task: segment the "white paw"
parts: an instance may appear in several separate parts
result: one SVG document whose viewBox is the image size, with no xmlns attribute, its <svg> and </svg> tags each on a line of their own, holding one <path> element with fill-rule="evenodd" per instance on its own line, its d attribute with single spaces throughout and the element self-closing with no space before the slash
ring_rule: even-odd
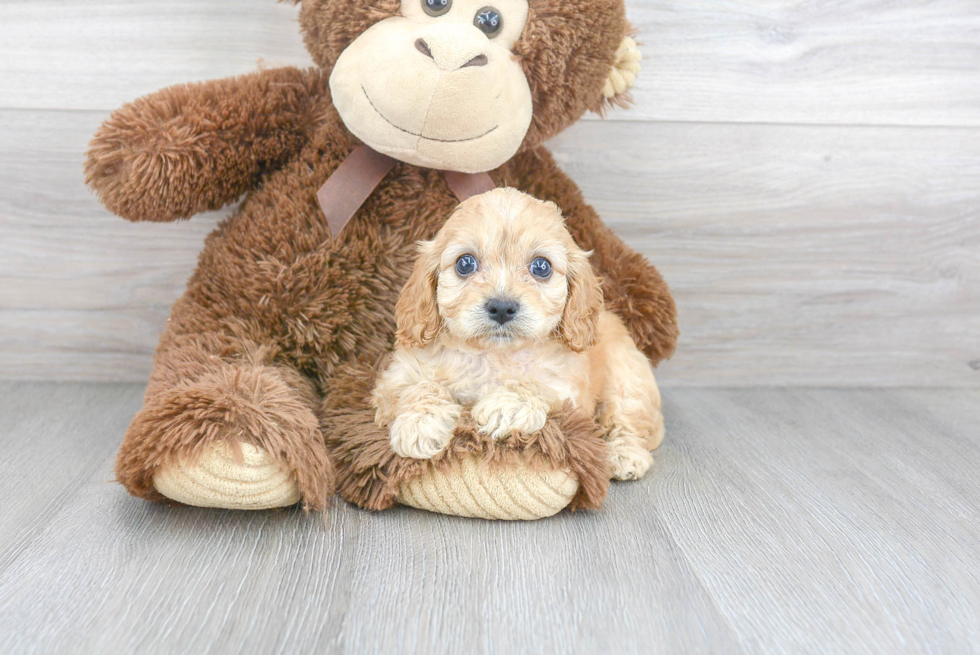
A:
<svg viewBox="0 0 980 655">
<path fill-rule="evenodd" d="M 393 422 L 390 429 L 390 442 L 392 450 L 400 456 L 417 459 L 429 459 L 443 451 L 449 444 L 462 409 L 457 403 L 425 407 L 422 411 L 412 411 L 399 415 Z"/>
<path fill-rule="evenodd" d="M 638 480 L 646 474 L 654 461 L 651 453 L 642 447 L 613 441 L 609 443 L 609 461 L 611 465 L 612 477 L 618 480 Z"/>
<path fill-rule="evenodd" d="M 489 434 L 495 439 L 502 439 L 515 432 L 533 433 L 542 429 L 547 420 L 549 406 L 544 400 L 534 397 L 529 397 L 508 389 L 490 393 L 475 404 L 472 411 L 472 415 L 481 433 Z"/>
</svg>

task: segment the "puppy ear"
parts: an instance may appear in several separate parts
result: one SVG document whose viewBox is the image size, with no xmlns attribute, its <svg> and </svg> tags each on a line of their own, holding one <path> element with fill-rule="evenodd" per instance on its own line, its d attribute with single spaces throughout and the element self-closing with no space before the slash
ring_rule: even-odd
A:
<svg viewBox="0 0 980 655">
<path fill-rule="evenodd" d="M 397 300 L 395 314 L 397 328 L 396 337 L 398 344 L 404 347 L 426 347 L 435 337 L 441 325 L 437 303 L 436 294 L 439 259 L 434 242 L 420 242 L 419 254 L 410 277 Z"/>
<path fill-rule="evenodd" d="M 596 340 L 599 317 L 603 307 L 603 296 L 600 284 L 586 253 L 580 250 L 570 254 L 568 265 L 568 276 L 569 291 L 559 329 L 561 337 L 571 350 L 581 352 L 591 348 Z"/>
</svg>

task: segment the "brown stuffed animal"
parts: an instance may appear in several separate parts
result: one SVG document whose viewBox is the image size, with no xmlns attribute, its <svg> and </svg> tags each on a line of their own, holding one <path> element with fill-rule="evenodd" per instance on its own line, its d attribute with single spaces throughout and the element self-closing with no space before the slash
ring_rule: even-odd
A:
<svg viewBox="0 0 980 655">
<path fill-rule="evenodd" d="M 637 60 L 620 0 L 302 0 L 301 21 L 306 41 L 319 69 L 274 69 L 234 78 L 165 89 L 120 108 L 98 130 L 87 156 L 86 179 L 110 210 L 132 221 L 173 221 L 244 199 L 237 212 L 210 236 L 184 296 L 176 302 L 157 351 L 143 407 L 128 430 L 117 459 L 116 476 L 133 495 L 156 501 L 255 509 L 301 503 L 322 510 L 337 487 L 349 501 L 378 510 L 399 501 L 427 506 L 426 484 L 450 490 L 478 478 L 487 484 L 473 495 L 504 493 L 533 472 L 580 508 L 599 505 L 608 479 L 603 445 L 593 421 L 570 410 L 555 415 L 541 432 L 500 444 L 483 442 L 464 415 L 452 446 L 435 461 L 422 462 L 393 455 L 368 403 L 377 365 L 393 344 L 395 301 L 413 266 L 416 241 L 431 238 L 456 204 L 460 179 L 439 172 L 489 173 L 494 184 L 512 186 L 559 205 L 579 246 L 595 251 L 591 261 L 603 277 L 606 305 L 623 319 L 639 347 L 656 363 L 674 352 L 677 332 L 674 302 L 657 271 L 610 232 L 541 145 L 584 114 L 624 100 Z M 361 180 L 352 152 L 393 159 L 349 210 L 349 224 L 327 222 L 338 207 L 359 195 L 336 183 L 322 208 L 316 194 L 338 168 Z M 482 515 L 448 501 L 440 511 Z M 532 518 L 549 512 L 538 510 L 505 518 Z"/>
</svg>

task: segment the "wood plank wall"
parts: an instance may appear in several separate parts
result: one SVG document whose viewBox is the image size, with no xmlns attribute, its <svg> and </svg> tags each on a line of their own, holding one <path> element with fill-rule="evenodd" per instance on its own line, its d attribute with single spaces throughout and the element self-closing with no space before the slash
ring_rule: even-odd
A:
<svg viewBox="0 0 980 655">
<path fill-rule="evenodd" d="M 681 309 L 683 338 L 678 354 L 660 370 L 664 385 L 895 385 L 980 386 L 980 3 L 974 0 L 630 0 L 628 9 L 646 56 L 632 109 L 578 124 L 551 143 L 556 155 L 611 226 L 657 265 L 671 284 Z M 247 72 L 257 65 L 310 65 L 296 26 L 296 7 L 267 0 L 102 0 L 36 0 L 0 2 L 0 378 L 143 381 L 170 304 L 180 294 L 205 237 L 222 214 L 206 215 L 181 224 L 132 225 L 107 213 L 84 188 L 80 169 L 86 144 L 101 120 L 122 103 L 170 84 Z"/>
</svg>

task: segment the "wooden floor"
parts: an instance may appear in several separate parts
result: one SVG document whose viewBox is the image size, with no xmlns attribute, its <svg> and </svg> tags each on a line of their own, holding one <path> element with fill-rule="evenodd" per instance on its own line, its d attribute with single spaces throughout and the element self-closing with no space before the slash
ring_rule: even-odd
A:
<svg viewBox="0 0 980 655">
<path fill-rule="evenodd" d="M 110 481 L 113 453 L 141 398 L 141 386 L 129 384 L 0 383 L 0 599 L 0 653 L 159 653 L 402 653 L 969 653 L 980 649 L 980 390 L 668 389 L 664 395 L 669 434 L 651 476 L 640 482 L 615 485 L 603 510 L 529 523 L 496 523 L 445 517 L 404 508 L 372 515 L 338 501 L 323 521 L 296 510 L 250 513 L 164 508 L 132 498 Z"/>
</svg>

